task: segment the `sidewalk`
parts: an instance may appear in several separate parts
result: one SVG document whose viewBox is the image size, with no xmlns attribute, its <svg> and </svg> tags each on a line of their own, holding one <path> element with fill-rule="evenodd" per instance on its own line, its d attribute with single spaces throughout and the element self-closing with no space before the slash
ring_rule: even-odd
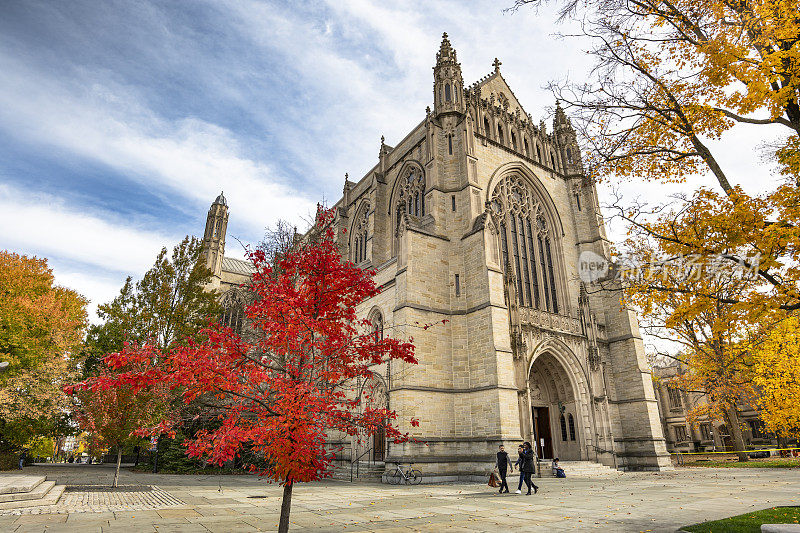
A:
<svg viewBox="0 0 800 533">
<path fill-rule="evenodd" d="M 331 481 L 296 485 L 292 505 L 292 531 L 350 531 L 562 531 L 577 530 L 616 531 L 675 531 L 681 526 L 777 505 L 800 505 L 800 477 L 796 470 L 687 468 L 665 473 L 632 473 L 608 479 L 536 479 L 540 487 L 539 495 L 500 495 L 483 484 L 399 486 L 351 484 Z M 201 531 L 205 532 L 272 531 L 276 530 L 282 489 L 252 476 L 183 476 L 124 472 L 119 483 L 126 485 L 156 485 L 182 503 L 168 508 L 93 513 L 78 511 L 16 516 L 0 516 L 0 530 L 21 532 L 100 531 Z M 86 470 L 45 467 L 26 468 L 26 474 L 45 474 L 65 484 L 105 484 L 114 470 L 86 465 Z"/>
</svg>

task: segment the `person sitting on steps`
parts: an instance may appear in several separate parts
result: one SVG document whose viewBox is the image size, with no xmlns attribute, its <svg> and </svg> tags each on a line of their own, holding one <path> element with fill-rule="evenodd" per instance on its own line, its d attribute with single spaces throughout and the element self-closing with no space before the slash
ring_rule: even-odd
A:
<svg viewBox="0 0 800 533">
<path fill-rule="evenodd" d="M 566 477 L 564 469 L 559 466 L 559 458 L 555 458 L 552 463 L 552 471 L 554 476 L 558 478 L 564 478 Z"/>
</svg>

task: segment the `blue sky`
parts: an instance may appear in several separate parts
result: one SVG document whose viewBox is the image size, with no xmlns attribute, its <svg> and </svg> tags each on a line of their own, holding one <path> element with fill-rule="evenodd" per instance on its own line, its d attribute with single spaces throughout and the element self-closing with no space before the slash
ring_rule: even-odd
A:
<svg viewBox="0 0 800 533">
<path fill-rule="evenodd" d="M 447 31 L 460 59 L 467 85 L 490 72 L 494 56 L 501 58 L 503 74 L 534 120 L 547 119 L 553 99 L 543 87 L 549 80 L 584 77 L 589 65 L 577 42 L 555 39 L 555 17 L 550 10 L 504 13 L 504 2 L 331 0 L 294 3 L 247 0 L 203 2 L 10 0 L 0 3 L 0 231 L 0 248 L 49 258 L 59 283 L 79 290 L 96 304 L 112 299 L 126 275 L 142 275 L 162 245 L 172 246 L 185 234 L 202 234 L 207 207 L 223 189 L 231 207 L 229 235 L 253 244 L 261 238 L 264 228 L 281 217 L 300 224 L 318 202 L 339 197 L 345 172 L 358 179 L 376 163 L 380 136 L 393 145 L 421 120 L 432 99 L 432 68 L 443 30 Z M 229 237 L 227 254 L 243 256 L 238 243 Z M 741 143 L 752 147 L 752 140 L 744 134 Z"/>
</svg>

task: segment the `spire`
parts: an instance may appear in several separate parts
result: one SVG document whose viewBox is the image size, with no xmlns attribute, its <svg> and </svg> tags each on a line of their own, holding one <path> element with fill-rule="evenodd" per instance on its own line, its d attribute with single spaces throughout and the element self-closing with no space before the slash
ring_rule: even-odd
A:
<svg viewBox="0 0 800 533">
<path fill-rule="evenodd" d="M 218 196 L 212 205 L 217 204 L 225 206 L 228 206 L 226 198 L 224 196 L 224 191 L 222 191 Z"/>
<path fill-rule="evenodd" d="M 439 51 L 436 57 L 437 61 L 437 65 L 443 62 L 456 62 L 456 51 L 452 48 L 446 32 L 444 32 L 442 36 L 442 40 Z"/>
<path fill-rule="evenodd" d="M 566 115 L 563 109 L 560 105 L 560 101 L 556 99 L 556 105 L 554 121 L 554 129 L 558 129 L 559 126 L 565 125 L 569 125 L 569 120 Z"/>
<path fill-rule="evenodd" d="M 445 32 L 442 37 L 440 48 L 436 55 L 436 64 L 433 69 L 434 73 L 434 114 L 437 118 L 443 113 L 465 113 L 463 89 L 463 82 L 460 65 L 457 60 L 456 50 L 452 48 L 451 44 Z"/>
</svg>

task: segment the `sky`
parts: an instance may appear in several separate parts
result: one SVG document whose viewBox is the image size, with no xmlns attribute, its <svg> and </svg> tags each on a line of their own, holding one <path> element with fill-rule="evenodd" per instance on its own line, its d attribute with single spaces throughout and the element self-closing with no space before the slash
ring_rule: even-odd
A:
<svg viewBox="0 0 800 533">
<path fill-rule="evenodd" d="M 457 50 L 466 85 L 491 72 L 494 57 L 501 59 L 503 75 L 534 120 L 552 120 L 553 95 L 544 88 L 550 80 L 583 79 L 591 66 L 579 40 L 558 40 L 556 32 L 568 32 L 551 9 L 504 11 L 513 1 L 412 1 L 325 0 L 294 3 L 246 0 L 176 2 L 172 1 L 62 1 L 10 0 L 0 3 L 0 223 L 0 248 L 48 258 L 58 283 L 77 290 L 92 301 L 90 309 L 113 298 L 127 275 L 139 277 L 148 269 L 162 246 L 172 247 L 185 235 L 202 235 L 208 206 L 222 190 L 231 206 L 226 255 L 243 257 L 242 243 L 258 243 L 266 228 L 281 218 L 302 226 L 319 202 L 333 203 L 340 196 L 345 172 L 357 180 L 376 164 L 381 135 L 392 146 L 424 117 L 425 107 L 432 104 L 432 67 L 444 30 Z M 758 160 L 752 156 L 763 136 L 739 130 L 716 149 L 724 153 L 735 181 L 757 188 Z M 628 197 L 656 198 L 689 187 L 629 184 L 622 188 Z M 611 187 L 601 185 L 601 201 Z"/>
</svg>

